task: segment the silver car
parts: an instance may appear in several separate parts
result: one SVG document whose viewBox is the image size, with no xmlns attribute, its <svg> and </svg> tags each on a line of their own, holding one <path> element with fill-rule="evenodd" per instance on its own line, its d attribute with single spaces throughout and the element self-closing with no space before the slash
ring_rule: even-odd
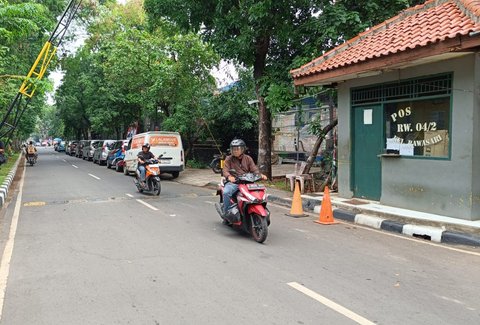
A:
<svg viewBox="0 0 480 325">
<path fill-rule="evenodd" d="M 83 149 L 83 154 L 82 158 L 90 161 L 91 160 L 93 159 L 93 155 L 95 150 L 98 146 L 100 144 L 101 140 L 90 140 L 87 146 L 86 144 Z"/>
<path fill-rule="evenodd" d="M 97 163 L 100 165 L 105 165 L 107 160 L 108 154 L 111 149 L 113 149 L 113 145 L 115 144 L 116 140 L 103 140 L 98 146 L 95 150 L 93 156 L 93 163 Z"/>
</svg>

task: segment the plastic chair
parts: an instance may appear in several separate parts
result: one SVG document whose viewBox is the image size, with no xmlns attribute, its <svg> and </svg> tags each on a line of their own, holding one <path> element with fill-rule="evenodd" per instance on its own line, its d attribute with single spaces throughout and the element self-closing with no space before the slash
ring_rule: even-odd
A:
<svg viewBox="0 0 480 325">
<path fill-rule="evenodd" d="M 294 189 L 295 182 L 297 179 L 300 183 L 300 189 L 301 193 L 304 193 L 305 185 L 310 183 L 312 190 L 315 191 L 314 182 L 312 174 L 304 174 L 305 169 L 308 163 L 304 162 L 300 162 L 302 163 L 296 163 L 294 168 L 294 173 L 284 175 L 286 176 L 285 181 L 287 186 L 289 181 L 290 185 L 290 188 L 292 192 Z"/>
</svg>

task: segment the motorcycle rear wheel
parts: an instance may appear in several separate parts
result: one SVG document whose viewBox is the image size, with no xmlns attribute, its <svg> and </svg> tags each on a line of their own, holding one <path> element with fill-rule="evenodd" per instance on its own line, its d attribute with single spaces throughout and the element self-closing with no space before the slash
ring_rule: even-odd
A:
<svg viewBox="0 0 480 325">
<path fill-rule="evenodd" d="M 268 234 L 268 227 L 266 218 L 258 215 L 257 214 L 254 214 L 250 215 L 251 220 L 250 221 L 250 232 L 255 241 L 259 243 L 263 243 L 266 239 Z"/>
<path fill-rule="evenodd" d="M 214 173 L 219 174 L 222 172 L 221 165 L 220 167 L 221 160 L 220 158 L 216 158 L 211 162 L 211 166 Z"/>
</svg>

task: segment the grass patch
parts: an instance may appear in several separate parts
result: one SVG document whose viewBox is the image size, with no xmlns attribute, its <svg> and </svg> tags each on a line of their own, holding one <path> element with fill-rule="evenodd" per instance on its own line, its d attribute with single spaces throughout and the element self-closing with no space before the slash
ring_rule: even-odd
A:
<svg viewBox="0 0 480 325">
<path fill-rule="evenodd" d="M 284 178 L 280 178 L 278 179 L 274 179 L 271 181 L 266 181 L 264 182 L 267 187 L 274 188 L 279 190 L 290 191 L 290 185 L 286 183 Z"/>
<path fill-rule="evenodd" d="M 19 153 L 13 153 L 9 155 L 8 154 L 7 162 L 4 164 L 0 166 L 0 185 L 3 184 L 4 181 L 7 176 L 10 172 L 17 159 L 19 155 Z"/>
</svg>

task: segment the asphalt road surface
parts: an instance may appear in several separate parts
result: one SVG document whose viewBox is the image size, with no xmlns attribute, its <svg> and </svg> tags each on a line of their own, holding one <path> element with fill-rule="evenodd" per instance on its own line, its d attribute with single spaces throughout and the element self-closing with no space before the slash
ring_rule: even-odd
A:
<svg viewBox="0 0 480 325">
<path fill-rule="evenodd" d="M 48 148 L 41 148 L 36 166 L 20 167 L 10 202 L 1 214 L 0 251 L 3 255 L 0 268 L 1 324 L 304 324 L 480 324 L 480 252 L 472 248 L 441 245 L 364 228 L 347 223 L 325 226 L 314 223 L 315 216 L 295 219 L 285 215 L 289 210 L 271 204 L 272 222 L 266 242 L 260 245 L 246 235 L 222 225 L 213 205 L 217 200 L 213 190 L 185 185 L 164 179 L 160 197 L 137 193 L 133 178 Z"/>
</svg>

